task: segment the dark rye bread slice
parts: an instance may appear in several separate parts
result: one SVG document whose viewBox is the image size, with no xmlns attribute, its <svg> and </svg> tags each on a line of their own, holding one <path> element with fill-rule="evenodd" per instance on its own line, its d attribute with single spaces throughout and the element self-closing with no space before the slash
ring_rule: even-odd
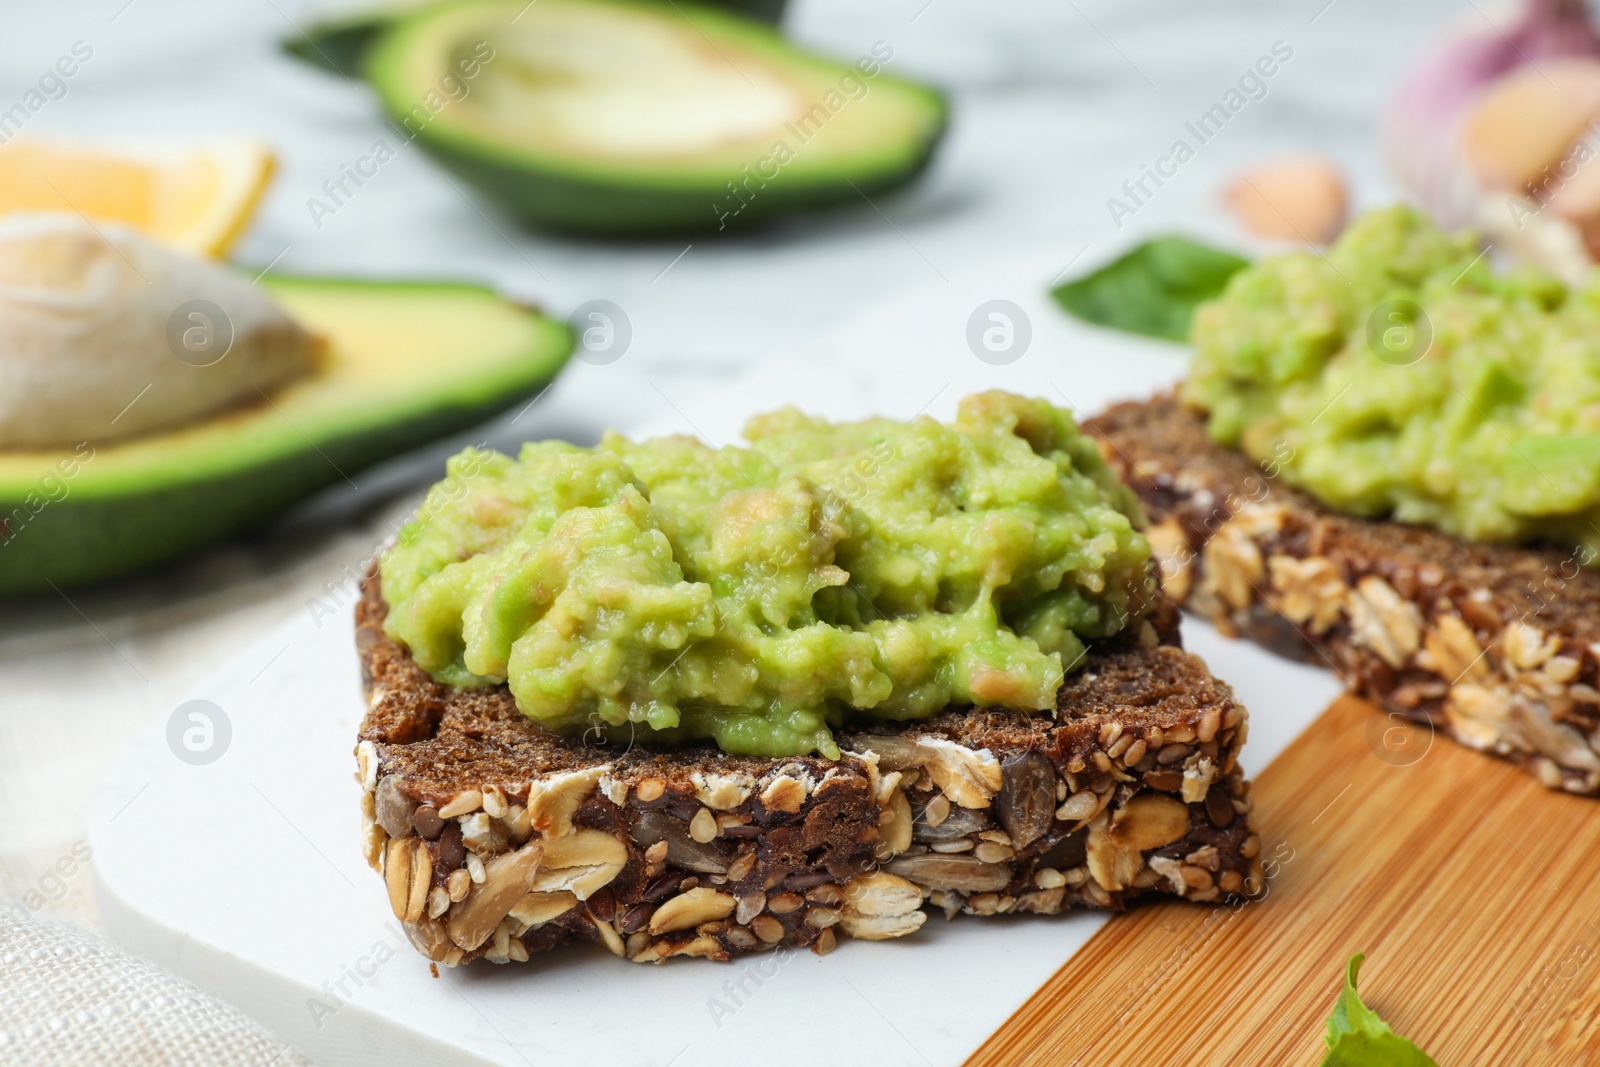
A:
<svg viewBox="0 0 1600 1067">
<path fill-rule="evenodd" d="M 369 706 L 356 748 L 368 862 L 384 874 L 391 905 L 419 952 L 451 966 L 482 956 L 501 963 L 570 942 L 599 941 L 616 954 L 641 963 L 682 955 L 719 959 L 789 943 L 828 952 L 841 932 L 870 940 L 911 934 L 924 922 L 927 904 L 948 914 L 1052 913 L 1074 906 L 1121 909 L 1138 896 L 1164 893 L 1202 902 L 1258 892 L 1262 884 L 1247 785 L 1236 764 L 1246 731 L 1246 712 L 1200 660 L 1177 647 L 1177 608 L 1164 599 L 1136 634 L 1096 651 L 1062 688 L 1057 716 L 957 710 L 920 722 L 840 732 L 841 759 L 736 757 L 709 747 L 606 746 L 549 734 L 519 713 L 506 687 L 463 691 L 436 683 L 381 629 L 386 607 L 372 578 L 357 608 L 357 639 Z"/>
<path fill-rule="evenodd" d="M 1573 551 L 1472 544 L 1429 529 L 1336 514 L 1275 480 L 1242 455 L 1209 439 L 1201 416 L 1167 395 L 1147 401 L 1117 405 L 1083 426 L 1102 441 L 1102 453 L 1144 503 L 1166 593 L 1223 629 L 1334 670 L 1353 691 L 1464 744 L 1514 760 L 1550 787 L 1593 796 L 1600 788 L 1600 574 L 1581 565 Z M 1409 753 L 1380 754 L 1405 761 L 1421 755 L 1423 739 L 1412 738 Z"/>
</svg>

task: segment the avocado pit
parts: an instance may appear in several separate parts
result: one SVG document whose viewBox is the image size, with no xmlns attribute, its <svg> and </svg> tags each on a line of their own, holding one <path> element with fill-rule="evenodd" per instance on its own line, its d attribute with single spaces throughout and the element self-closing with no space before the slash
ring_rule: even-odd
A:
<svg viewBox="0 0 1600 1067">
<path fill-rule="evenodd" d="M 170 249 L 133 230 L 109 223 L 95 225 L 76 215 L 23 215 L 0 223 L 0 450 L 42 450 L 115 441 L 185 425 L 265 396 L 315 369 L 321 344 L 262 291 L 222 265 Z"/>
</svg>

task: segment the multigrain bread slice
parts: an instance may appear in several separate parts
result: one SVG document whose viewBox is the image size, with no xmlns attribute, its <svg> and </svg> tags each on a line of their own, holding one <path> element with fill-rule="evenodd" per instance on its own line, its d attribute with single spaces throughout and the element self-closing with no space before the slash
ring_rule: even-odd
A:
<svg viewBox="0 0 1600 1067">
<path fill-rule="evenodd" d="M 710 747 L 602 746 L 551 734 L 521 715 L 506 687 L 461 691 L 435 682 L 381 629 L 386 607 L 372 577 L 357 608 L 357 640 L 369 707 L 356 748 L 367 861 L 384 875 L 391 905 L 415 947 L 432 961 L 454 965 L 479 957 L 502 963 L 571 942 L 596 942 L 637 963 L 689 955 L 720 960 L 787 944 L 829 952 L 840 933 L 878 940 L 911 934 L 924 923 L 928 906 L 953 914 L 1053 913 L 1075 906 L 1117 909 L 1148 893 L 1210 902 L 1261 891 L 1259 843 L 1237 758 L 1248 724 L 1230 689 L 1177 644 L 1178 609 L 1164 599 L 1135 633 L 1096 650 L 1062 688 L 1055 716 L 952 710 L 927 720 L 838 733 L 842 759 L 737 757 Z"/>
<path fill-rule="evenodd" d="M 1278 482 L 1242 455 L 1209 439 L 1201 416 L 1168 395 L 1118 405 L 1084 424 L 1120 477 L 1138 493 L 1151 524 L 1148 528 L 1167 594 L 1228 632 L 1243 634 L 1275 651 L 1332 667 L 1352 690 L 1407 718 L 1440 729 L 1461 743 L 1516 761 L 1547 786 L 1591 796 L 1600 791 L 1600 576 L 1571 551 L 1472 544 L 1426 528 L 1339 515 Z"/>
</svg>

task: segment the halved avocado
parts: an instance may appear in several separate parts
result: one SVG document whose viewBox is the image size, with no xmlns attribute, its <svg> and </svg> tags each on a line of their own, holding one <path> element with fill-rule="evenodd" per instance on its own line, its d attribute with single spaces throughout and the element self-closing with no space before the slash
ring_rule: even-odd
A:
<svg viewBox="0 0 1600 1067">
<path fill-rule="evenodd" d="M 865 197 L 905 184 L 925 167 L 946 126 L 947 107 L 939 92 L 889 75 L 883 67 L 894 53 L 883 41 L 851 65 L 807 54 L 759 23 L 688 3 L 660 4 L 636 0 L 476 0 L 433 6 L 401 19 L 384 32 L 366 56 L 367 73 L 395 122 L 449 168 L 528 222 L 560 230 L 615 235 L 725 228 L 784 213 Z"/>
<path fill-rule="evenodd" d="M 453 283 L 356 281 L 268 275 L 260 281 L 295 320 L 328 340 L 326 358 L 314 375 L 285 387 L 261 402 L 183 427 L 115 443 L 49 452 L 0 452 L 0 595 L 81 586 L 174 558 L 259 522 L 317 488 L 352 476 L 381 459 L 482 421 L 533 394 L 555 375 L 571 352 L 569 328 L 480 286 Z"/>
</svg>

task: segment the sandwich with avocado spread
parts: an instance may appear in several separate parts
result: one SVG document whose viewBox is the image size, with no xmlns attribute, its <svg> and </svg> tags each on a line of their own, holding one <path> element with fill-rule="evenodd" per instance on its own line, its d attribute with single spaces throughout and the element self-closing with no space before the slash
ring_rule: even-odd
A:
<svg viewBox="0 0 1600 1067">
<path fill-rule="evenodd" d="M 1588 795 L 1600 794 L 1600 574 L 1592 568 L 1600 548 L 1600 278 L 1577 290 L 1532 267 L 1497 271 L 1472 234 L 1448 235 L 1411 209 L 1399 207 L 1367 214 L 1325 253 L 1307 249 L 1268 259 L 1233 276 L 1221 297 L 1198 308 L 1191 329 L 1196 361 L 1180 394 L 1114 407 L 1088 424 L 1112 466 L 1141 497 L 1167 593 L 1220 626 L 1334 670 L 1356 691 L 1396 714 L 1519 764 L 1548 786 Z"/>
<path fill-rule="evenodd" d="M 367 853 L 414 945 L 435 963 L 526 960 L 530 953 L 583 940 L 640 963 L 684 955 L 720 959 L 788 944 L 828 952 L 842 935 L 881 940 L 914 933 L 929 914 L 1055 913 L 1074 906 L 1118 908 L 1147 893 L 1210 901 L 1260 888 L 1259 846 L 1237 757 L 1246 730 L 1245 711 L 1178 641 L 1176 608 L 1157 590 L 1138 504 L 1065 412 L 1042 401 L 989 392 L 966 398 L 955 421 L 825 423 L 788 408 L 750 421 L 744 446 L 718 449 L 682 436 L 635 443 L 613 433 L 590 450 L 555 441 L 527 444 L 516 458 L 472 449 L 458 455 L 366 583 L 356 627 L 369 706 L 356 749 Z"/>
</svg>

